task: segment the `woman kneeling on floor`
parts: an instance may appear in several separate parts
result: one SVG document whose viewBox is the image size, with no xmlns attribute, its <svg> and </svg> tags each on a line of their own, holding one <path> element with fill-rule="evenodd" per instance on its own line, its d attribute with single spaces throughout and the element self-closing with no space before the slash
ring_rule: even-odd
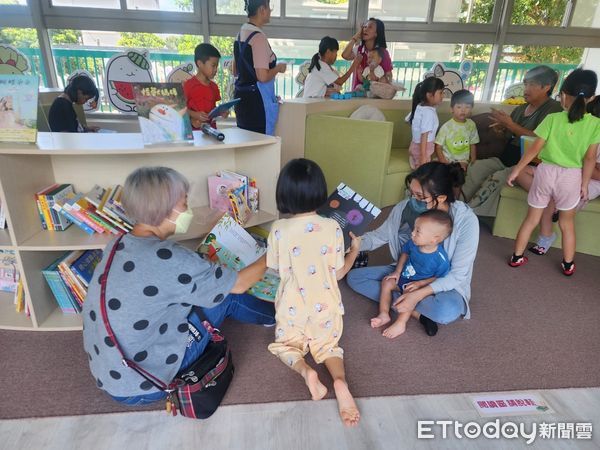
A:
<svg viewBox="0 0 600 450">
<path fill-rule="evenodd" d="M 123 353 L 145 370 L 160 379 L 170 381 L 179 371 L 187 368 L 202 355 L 211 338 L 198 315 L 203 316 L 215 327 L 219 327 L 226 317 L 249 323 L 271 325 L 275 323 L 273 305 L 243 293 L 263 276 L 266 266 L 265 256 L 238 273 L 207 262 L 196 253 L 167 238 L 174 234 L 185 233 L 194 217 L 186 199 L 190 185 L 183 175 L 172 169 L 164 167 L 144 167 L 136 170 L 128 176 L 124 186 L 122 201 L 127 215 L 136 222 L 132 231 L 122 237 L 116 248 L 105 283 L 106 314 Z M 121 356 L 112 339 L 108 337 L 100 306 L 102 276 L 110 253 L 117 241 L 118 237 L 107 245 L 101 261 L 96 268 L 83 308 L 84 348 L 87 353 L 92 374 L 98 387 L 120 402 L 131 405 L 141 405 L 165 398 L 165 394 L 131 368 L 123 366 Z"/>
<path fill-rule="evenodd" d="M 467 319 L 470 317 L 469 302 L 471 295 L 471 278 L 479 240 L 479 224 L 476 216 L 466 204 L 455 199 L 453 187 L 462 185 L 464 181 L 464 174 L 459 164 L 445 164 L 438 162 L 430 162 L 421 166 L 406 177 L 406 186 L 410 193 L 410 197 L 398 203 L 392 210 L 388 218 L 378 229 L 362 235 L 360 251 L 370 251 L 388 243 L 392 260 L 398 261 L 404 244 L 411 239 L 411 234 L 417 217 L 425 211 L 435 209 L 446 212 L 452 217 L 453 225 L 451 233 L 443 242 L 443 247 L 450 260 L 450 271 L 424 287 L 399 295 L 393 302 L 394 309 L 400 314 L 412 311 L 412 317 L 420 321 L 429 336 L 434 336 L 438 330 L 438 323 L 446 324 L 455 321 L 461 316 Z M 380 300 L 382 280 L 395 271 L 394 263 L 389 265 L 358 268 L 349 272 L 347 276 L 348 285 L 355 291 L 376 302 Z"/>
</svg>

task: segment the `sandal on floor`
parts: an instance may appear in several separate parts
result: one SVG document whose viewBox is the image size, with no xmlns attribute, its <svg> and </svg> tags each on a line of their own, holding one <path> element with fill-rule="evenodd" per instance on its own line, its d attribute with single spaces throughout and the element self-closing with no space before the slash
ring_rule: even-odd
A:
<svg viewBox="0 0 600 450">
<path fill-rule="evenodd" d="M 537 255 L 538 255 L 542 256 L 546 254 L 548 250 L 549 249 L 544 247 L 537 244 L 534 245 L 528 248 L 529 251 Z"/>
<path fill-rule="evenodd" d="M 541 256 L 546 254 L 550 248 L 557 238 L 556 233 L 552 233 L 550 236 L 538 235 L 538 237 L 535 245 L 531 246 L 528 250 L 537 255 Z"/>
<path fill-rule="evenodd" d="M 518 267 L 523 265 L 527 263 L 528 259 L 525 255 L 517 256 L 513 254 L 511 258 L 508 263 L 510 267 Z"/>
</svg>

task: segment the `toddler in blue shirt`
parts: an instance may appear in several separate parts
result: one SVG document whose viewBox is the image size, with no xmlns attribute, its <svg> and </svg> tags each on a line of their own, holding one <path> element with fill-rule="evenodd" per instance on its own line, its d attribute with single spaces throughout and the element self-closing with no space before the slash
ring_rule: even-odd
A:
<svg viewBox="0 0 600 450">
<path fill-rule="evenodd" d="M 437 278 L 445 276 L 450 271 L 450 262 L 442 243 L 451 233 L 453 224 L 451 217 L 447 212 L 432 209 L 421 214 L 416 219 L 410 240 L 404 244 L 395 271 L 382 280 L 379 308 L 379 315 L 371 320 L 371 328 L 378 328 L 390 322 L 390 309 L 393 293 L 399 294 L 414 291 L 430 284 Z M 412 311 L 400 313 L 394 323 L 383 331 L 383 335 L 388 338 L 395 338 L 404 332 Z"/>
</svg>

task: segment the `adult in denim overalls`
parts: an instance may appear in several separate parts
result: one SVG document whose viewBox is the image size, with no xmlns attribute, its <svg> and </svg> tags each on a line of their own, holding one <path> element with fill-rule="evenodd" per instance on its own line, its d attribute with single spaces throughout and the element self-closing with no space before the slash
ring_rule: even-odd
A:
<svg viewBox="0 0 600 450">
<path fill-rule="evenodd" d="M 249 21 L 243 25 L 234 44 L 234 73 L 236 77 L 234 97 L 242 99 L 235 107 L 237 127 L 273 136 L 278 115 L 279 105 L 275 92 L 275 75 L 285 72 L 286 63 L 277 63 L 276 57 L 267 42 L 261 27 L 269 22 L 271 11 L 268 0 L 247 0 L 246 5 Z M 265 54 L 255 53 L 264 49 Z M 253 39 L 256 47 L 253 51 Z M 264 66 L 268 63 L 268 69 Z"/>
</svg>

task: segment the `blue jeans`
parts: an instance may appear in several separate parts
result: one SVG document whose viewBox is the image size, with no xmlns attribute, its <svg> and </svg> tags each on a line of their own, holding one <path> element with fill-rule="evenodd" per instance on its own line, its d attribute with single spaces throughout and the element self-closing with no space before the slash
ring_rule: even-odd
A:
<svg viewBox="0 0 600 450">
<path fill-rule="evenodd" d="M 202 308 L 209 322 L 217 329 L 227 317 L 241 322 L 254 324 L 275 325 L 275 311 L 274 304 L 260 300 L 249 294 L 229 294 L 224 301 L 212 308 Z M 199 331 L 202 336 L 200 340 L 190 339 L 182 360 L 180 370 L 184 370 L 200 357 L 210 341 L 210 336 L 196 313 L 198 307 L 194 307 L 188 316 L 188 321 Z M 148 404 L 165 398 L 166 394 L 161 391 L 154 393 L 128 397 L 118 397 L 112 396 L 114 400 L 124 404 L 135 406 Z"/>
<path fill-rule="evenodd" d="M 442 324 L 447 324 L 453 322 L 466 313 L 466 306 L 463 298 L 456 290 L 452 290 L 431 295 L 425 298 L 417 304 L 415 310 L 435 322 Z M 395 265 L 387 265 L 385 266 L 376 266 L 353 269 L 348 274 L 346 279 L 349 286 L 358 293 L 378 303 L 380 299 L 381 280 L 386 276 L 392 273 L 395 269 Z"/>
</svg>

